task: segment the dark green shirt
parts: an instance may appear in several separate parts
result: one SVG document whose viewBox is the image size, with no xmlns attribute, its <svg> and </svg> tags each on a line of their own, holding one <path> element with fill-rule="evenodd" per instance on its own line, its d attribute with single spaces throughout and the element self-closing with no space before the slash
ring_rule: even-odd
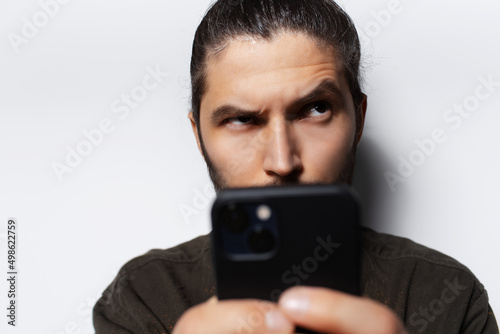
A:
<svg viewBox="0 0 500 334">
<path fill-rule="evenodd" d="M 379 233 L 365 228 L 363 234 L 362 276 L 361 283 L 363 295 L 388 306 L 402 319 L 410 333 L 499 333 L 494 315 L 490 307 L 486 290 L 469 269 L 452 258 L 407 239 Z M 120 271 L 118 275 L 94 307 L 94 325 L 97 333 L 171 333 L 178 319 L 189 308 L 204 301 L 217 294 L 212 267 L 210 237 L 206 235 L 166 250 L 153 250 L 128 262 Z"/>
</svg>

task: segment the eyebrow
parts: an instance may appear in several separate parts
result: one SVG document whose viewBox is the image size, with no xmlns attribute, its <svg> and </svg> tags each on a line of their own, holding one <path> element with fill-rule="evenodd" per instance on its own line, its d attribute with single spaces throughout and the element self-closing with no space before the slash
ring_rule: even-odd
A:
<svg viewBox="0 0 500 334">
<path fill-rule="evenodd" d="M 210 120 L 213 125 L 217 125 L 226 118 L 230 117 L 234 117 L 234 115 L 238 115 L 238 117 L 252 117 L 257 115 L 261 113 L 261 111 L 255 111 L 245 110 L 235 106 L 231 105 L 224 105 L 217 108 L 212 112 L 210 116 Z"/>
<path fill-rule="evenodd" d="M 292 103 L 292 108 L 299 107 L 306 104 L 313 102 L 318 99 L 326 96 L 327 97 L 333 99 L 338 104 L 343 107 L 346 105 L 346 100 L 345 96 L 341 91 L 337 83 L 331 80 L 326 80 L 321 82 L 318 86 L 309 93 L 302 97 Z"/>
<path fill-rule="evenodd" d="M 340 106 L 344 107 L 346 104 L 346 99 L 337 84 L 331 80 L 325 80 L 310 92 L 294 101 L 291 105 L 291 109 L 297 108 L 303 105 L 313 102 L 317 99 L 326 96 L 336 101 Z M 238 115 L 238 117 L 252 117 L 261 113 L 261 111 L 244 110 L 244 109 L 231 105 L 222 105 L 213 111 L 210 116 L 210 120 L 212 124 L 217 125 L 224 119 L 230 117 L 234 117 L 234 115 Z"/>
</svg>

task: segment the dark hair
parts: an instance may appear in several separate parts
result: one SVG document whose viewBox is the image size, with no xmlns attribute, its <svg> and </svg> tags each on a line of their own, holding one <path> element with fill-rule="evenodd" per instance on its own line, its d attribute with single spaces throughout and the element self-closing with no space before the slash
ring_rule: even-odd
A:
<svg viewBox="0 0 500 334">
<path fill-rule="evenodd" d="M 282 31 L 301 32 L 312 38 L 322 47 L 331 48 L 340 59 L 353 98 L 358 120 L 360 116 L 359 107 L 363 99 L 363 95 L 360 85 L 361 78 L 360 71 L 360 45 L 357 32 L 351 19 L 333 0 L 218 0 L 210 8 L 198 27 L 194 38 L 191 62 L 192 106 L 195 122 L 199 125 L 199 117 L 201 100 L 206 90 L 206 64 L 208 59 L 225 48 L 233 38 L 240 36 L 259 37 L 270 41 L 277 33 Z"/>
</svg>

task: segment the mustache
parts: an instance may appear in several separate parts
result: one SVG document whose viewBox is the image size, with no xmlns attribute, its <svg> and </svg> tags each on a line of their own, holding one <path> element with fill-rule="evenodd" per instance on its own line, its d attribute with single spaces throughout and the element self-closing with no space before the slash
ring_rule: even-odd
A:
<svg viewBox="0 0 500 334">
<path fill-rule="evenodd" d="M 313 181 L 298 181 L 297 179 L 285 178 L 276 178 L 262 184 L 258 184 L 251 186 L 254 187 L 277 187 L 282 186 L 311 185 L 321 185 L 330 184 L 329 182 Z"/>
<path fill-rule="evenodd" d="M 273 175 L 272 178 L 265 182 L 253 184 L 249 187 L 275 187 L 282 186 L 305 185 L 320 185 L 336 183 L 351 185 L 356 158 L 357 145 L 353 145 L 347 156 L 340 159 L 345 159 L 344 165 L 339 175 L 335 177 L 331 176 L 322 181 L 314 180 L 304 180 L 300 181 L 300 177 L 303 171 L 301 170 L 294 170 L 291 174 L 284 176 Z M 199 127 L 198 130 L 201 149 L 207 166 L 208 172 L 216 193 L 218 193 L 222 190 L 230 188 L 229 181 L 214 164 L 206 150 Z"/>
</svg>

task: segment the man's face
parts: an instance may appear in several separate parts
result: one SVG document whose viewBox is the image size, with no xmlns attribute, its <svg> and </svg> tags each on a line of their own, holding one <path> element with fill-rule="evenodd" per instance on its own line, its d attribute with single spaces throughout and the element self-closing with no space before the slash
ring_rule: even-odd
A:
<svg viewBox="0 0 500 334">
<path fill-rule="evenodd" d="M 207 163 L 212 180 L 217 191 L 225 188 L 317 183 L 350 182 L 354 165 L 356 147 L 361 135 L 362 123 L 357 134 L 355 109 L 348 85 L 339 62 L 332 51 L 319 48 L 314 41 L 302 34 L 285 33 L 270 41 L 241 38 L 232 42 L 225 50 L 209 60 L 206 70 L 207 89 L 201 101 L 199 127 L 194 122 L 193 113 L 189 115 L 200 149 Z M 363 119 L 366 106 L 365 101 L 362 106 Z"/>
</svg>

